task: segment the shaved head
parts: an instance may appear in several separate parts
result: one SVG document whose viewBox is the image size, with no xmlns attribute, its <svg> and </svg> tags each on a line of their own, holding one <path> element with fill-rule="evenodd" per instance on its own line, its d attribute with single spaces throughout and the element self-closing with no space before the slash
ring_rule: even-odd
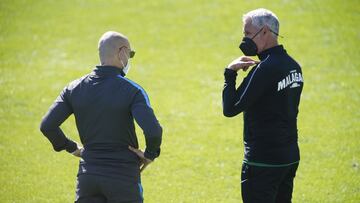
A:
<svg viewBox="0 0 360 203">
<path fill-rule="evenodd" d="M 113 31 L 109 31 L 105 33 L 104 33 L 99 40 L 98 46 L 100 61 L 102 65 L 113 65 L 119 67 L 119 66 L 124 66 L 124 62 L 126 64 L 122 59 L 120 59 L 121 65 L 118 62 L 120 48 L 125 47 L 129 49 L 130 49 L 130 44 L 127 37 L 124 35 L 120 33 Z"/>
</svg>

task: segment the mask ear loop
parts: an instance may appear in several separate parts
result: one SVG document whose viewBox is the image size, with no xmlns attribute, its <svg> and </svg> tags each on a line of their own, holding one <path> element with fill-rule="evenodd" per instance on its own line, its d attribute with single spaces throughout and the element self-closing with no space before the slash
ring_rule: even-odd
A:
<svg viewBox="0 0 360 203">
<path fill-rule="evenodd" d="M 264 27 L 262 27 L 259 31 L 255 33 L 255 35 L 251 38 L 252 40 L 262 31 Z"/>
<path fill-rule="evenodd" d="M 281 37 L 279 38 L 285 38 L 281 35 L 280 35 L 274 31 L 270 29 L 269 30 L 277 36 Z"/>
<path fill-rule="evenodd" d="M 119 59 L 122 65 L 123 65 L 123 69 L 125 66 L 122 60 L 121 59 L 120 55 L 122 50 L 121 49 L 120 47 L 119 58 Z M 131 57 L 129 56 L 127 55 L 129 54 L 125 54 L 128 56 L 128 64 L 129 62 L 129 61 Z"/>
</svg>

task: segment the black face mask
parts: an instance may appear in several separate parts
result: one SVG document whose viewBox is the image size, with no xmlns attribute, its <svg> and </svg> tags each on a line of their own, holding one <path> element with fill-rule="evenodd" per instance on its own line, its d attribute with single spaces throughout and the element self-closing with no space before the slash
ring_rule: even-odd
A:
<svg viewBox="0 0 360 203">
<path fill-rule="evenodd" d="M 239 46 L 240 50 L 247 56 L 255 56 L 257 54 L 257 50 L 258 52 L 257 46 L 253 40 L 262 30 L 264 28 L 262 28 L 251 38 L 247 37 L 243 37 L 242 41 Z"/>
</svg>

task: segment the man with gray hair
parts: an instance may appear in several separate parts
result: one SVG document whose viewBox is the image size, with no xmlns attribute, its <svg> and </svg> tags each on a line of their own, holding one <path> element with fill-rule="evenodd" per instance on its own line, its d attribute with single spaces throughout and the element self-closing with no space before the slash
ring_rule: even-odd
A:
<svg viewBox="0 0 360 203">
<path fill-rule="evenodd" d="M 244 113 L 244 157 L 241 180 L 242 198 L 245 203 L 270 203 L 275 202 L 280 203 L 291 202 L 293 189 L 293 182 L 298 166 L 300 158 L 298 145 L 297 122 L 298 108 L 303 85 L 302 71 L 298 63 L 288 55 L 283 46 L 278 44 L 279 22 L 275 14 L 265 9 L 257 9 L 247 13 L 243 17 L 243 30 L 245 35 L 239 47 L 246 56 L 241 56 L 230 63 L 224 70 L 225 82 L 222 94 L 223 102 L 223 114 L 227 117 L 232 117 L 242 112 Z M 238 70 L 246 71 L 250 66 L 254 66 L 237 89 L 236 80 Z M 254 60 L 248 56 L 259 56 L 260 61 Z"/>
<path fill-rule="evenodd" d="M 134 58 L 134 53 L 126 36 L 116 32 L 110 31 L 103 34 L 99 41 L 99 54 L 101 65 L 97 66 L 91 73 L 72 82 L 64 88 L 60 95 L 55 101 L 43 119 L 40 128 L 43 134 L 49 139 L 55 151 L 65 150 L 70 153 L 81 158 L 79 165 L 76 193 L 76 202 L 92 203 L 113 202 L 139 203 L 143 201 L 140 173 L 149 164 L 160 155 L 160 147 L 162 139 L 162 129 L 152 110 L 148 97 L 144 89 L 137 84 L 125 77 L 130 67 L 130 58 Z M 77 143 L 67 138 L 59 126 L 72 114 L 74 114 L 80 139 L 84 147 L 80 147 Z M 146 146 L 145 153 L 138 149 L 138 140 L 135 132 L 134 119 L 144 131 Z"/>
</svg>

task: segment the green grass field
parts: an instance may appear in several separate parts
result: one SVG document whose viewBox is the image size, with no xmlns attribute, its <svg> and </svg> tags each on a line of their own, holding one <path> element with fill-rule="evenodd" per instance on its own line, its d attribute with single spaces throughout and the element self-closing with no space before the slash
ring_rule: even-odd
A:
<svg viewBox="0 0 360 203">
<path fill-rule="evenodd" d="M 221 97 L 223 82 L 223 68 L 233 59 L 242 54 L 237 47 L 242 37 L 242 14 L 257 7 L 265 7 L 275 12 L 280 20 L 280 34 L 284 36 L 280 41 L 291 55 L 302 65 L 305 82 L 299 114 L 299 141 L 302 157 L 295 184 L 293 199 L 294 203 L 331 202 L 360 202 L 360 35 L 360 1 L 311 0 L 297 1 L 232 1 L 228 0 L 218 1 L 201 0 L 157 1 L 88 1 L 82 0 L 52 1 L 0 0 L 0 202 L 73 202 L 78 159 L 64 152 L 56 153 L 38 128 L 42 117 L 64 86 L 69 82 L 91 71 L 98 62 L 97 41 L 105 31 L 112 30 L 121 32 L 128 36 L 137 53 L 128 77 L 142 85 L 148 92 L 153 107 L 164 129 L 162 154 L 142 175 L 145 203 L 190 202 L 241 202 L 240 185 L 240 172 L 243 154 L 242 137 L 242 115 L 230 119 L 222 116 Z M 75 140 L 79 140 L 73 116 L 61 126 L 67 135 Z M 141 129 L 137 129 L 139 139 L 144 149 L 144 140 Z"/>
</svg>

